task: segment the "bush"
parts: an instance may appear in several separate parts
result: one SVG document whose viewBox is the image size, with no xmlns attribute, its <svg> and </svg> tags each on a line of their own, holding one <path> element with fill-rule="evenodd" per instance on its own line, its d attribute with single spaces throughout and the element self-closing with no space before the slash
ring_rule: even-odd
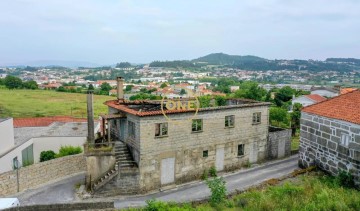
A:
<svg viewBox="0 0 360 211">
<path fill-rule="evenodd" d="M 215 166 L 212 166 L 209 171 L 210 176 L 212 177 L 216 177 L 217 175 L 217 171 Z"/>
<path fill-rule="evenodd" d="M 77 146 L 79 147 L 67 146 L 61 146 L 61 147 L 58 154 L 57 153 L 56 157 L 61 157 L 65 156 L 78 154 L 82 153 L 82 151 L 81 147 Z"/>
<path fill-rule="evenodd" d="M 207 180 L 206 182 L 211 192 L 210 200 L 210 204 L 213 206 L 217 206 L 216 205 L 221 203 L 224 202 L 224 201 L 226 197 L 226 192 L 227 192 L 224 179 L 222 177 L 220 178 L 218 177 L 211 180 Z"/>
<path fill-rule="evenodd" d="M 340 170 L 338 174 L 335 179 L 337 183 L 338 184 L 344 187 L 350 188 L 354 188 L 355 186 L 354 179 L 351 173 L 350 173 L 346 171 Z"/>
<path fill-rule="evenodd" d="M 48 151 L 42 151 L 40 155 L 40 162 L 42 162 L 50 160 L 55 159 L 56 155 L 54 151 L 50 150 Z"/>
<path fill-rule="evenodd" d="M 201 176 L 202 181 L 203 180 L 207 180 L 208 178 L 208 170 L 206 169 L 205 168 L 202 175 Z"/>
</svg>

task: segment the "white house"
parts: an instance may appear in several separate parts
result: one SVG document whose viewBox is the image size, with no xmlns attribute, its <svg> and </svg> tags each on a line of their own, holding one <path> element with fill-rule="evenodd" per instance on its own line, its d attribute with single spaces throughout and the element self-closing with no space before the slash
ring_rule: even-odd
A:
<svg viewBox="0 0 360 211">
<path fill-rule="evenodd" d="M 293 106 L 295 103 L 299 103 L 304 107 L 315 104 L 326 100 L 327 99 L 317 94 L 311 94 L 309 95 L 303 95 L 293 99 L 292 102 Z"/>
<path fill-rule="evenodd" d="M 64 119 L 63 117 L 59 118 L 54 117 L 52 122 L 45 118 L 41 121 L 42 118 L 25 118 L 25 120 L 19 123 L 14 123 L 12 118 L 0 119 L 0 173 L 10 171 L 14 169 L 15 160 L 19 161 L 19 166 L 22 166 L 40 162 L 40 152 L 51 150 L 57 153 L 61 147 L 66 145 L 83 147 L 87 136 L 87 124 L 85 119 L 80 120 L 76 119 Z M 94 133 L 100 129 L 100 125 L 98 121 L 95 125 L 95 129 Z M 26 127 L 21 127 L 25 123 Z M 21 126 L 14 128 L 13 124 L 16 126 Z M 49 125 L 44 126 L 44 123 Z"/>
<path fill-rule="evenodd" d="M 316 94 L 324 97 L 331 98 L 339 95 L 339 90 L 334 89 L 326 87 L 315 87 L 317 88 L 312 88 L 311 90 L 311 94 Z"/>
</svg>

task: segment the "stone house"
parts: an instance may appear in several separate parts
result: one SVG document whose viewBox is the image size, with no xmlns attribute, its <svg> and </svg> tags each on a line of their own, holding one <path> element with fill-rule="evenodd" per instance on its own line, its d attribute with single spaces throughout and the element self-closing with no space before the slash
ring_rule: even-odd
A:
<svg viewBox="0 0 360 211">
<path fill-rule="evenodd" d="M 360 105 L 360 91 L 353 91 L 307 107 L 302 110 L 301 119 L 301 125 L 299 157 L 299 166 L 306 167 L 316 165 L 322 169 L 334 175 L 338 173 L 339 169 L 347 171 L 352 173 L 358 185 L 360 181 Z"/>
<path fill-rule="evenodd" d="M 116 142 L 115 151 L 117 161 L 120 165 L 111 170 L 109 174 L 93 184 L 104 186 L 105 191 L 111 191 L 110 195 L 122 193 L 138 193 L 199 179 L 204 172 L 214 166 L 217 171 L 229 171 L 241 168 L 243 166 L 265 160 L 269 157 L 276 158 L 290 155 L 290 132 L 269 138 L 269 103 L 243 99 L 228 99 L 225 106 L 200 108 L 196 111 L 189 109 L 172 110 L 163 106 L 161 101 L 130 101 L 124 100 L 122 90 L 118 90 L 118 99 L 105 102 L 109 109 L 109 114 L 103 116 L 103 131 L 110 131 L 112 140 Z M 174 102 L 186 103 L 192 98 L 180 99 Z M 119 172 L 117 178 L 111 181 L 107 178 L 113 178 Z M 93 174 L 91 178 L 97 178 Z M 106 185 L 105 180 L 109 180 Z M 104 160 L 99 158 L 95 159 Z"/>
</svg>

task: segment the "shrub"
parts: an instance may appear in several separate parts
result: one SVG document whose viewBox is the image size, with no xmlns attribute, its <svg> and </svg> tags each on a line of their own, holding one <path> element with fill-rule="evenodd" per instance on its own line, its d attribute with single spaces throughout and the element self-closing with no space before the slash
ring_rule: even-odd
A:
<svg viewBox="0 0 360 211">
<path fill-rule="evenodd" d="M 40 155 L 40 162 L 49 161 L 47 160 L 55 159 L 56 155 L 54 151 L 50 150 L 48 151 L 42 151 Z"/>
<path fill-rule="evenodd" d="M 211 192 L 210 200 L 210 204 L 213 206 L 214 206 L 223 202 L 225 202 L 224 201 L 226 197 L 226 192 L 227 192 L 225 184 L 226 183 L 222 177 L 217 177 L 211 180 L 207 180 L 206 182 Z"/>
<path fill-rule="evenodd" d="M 61 146 L 61 147 L 58 154 L 57 153 L 56 157 L 61 157 L 65 156 L 78 154 L 82 153 L 82 151 L 81 147 L 77 146 L 78 147 L 68 146 Z"/>
<path fill-rule="evenodd" d="M 216 177 L 217 175 L 217 171 L 215 166 L 212 166 L 209 171 L 210 176 L 212 177 Z"/>
<path fill-rule="evenodd" d="M 201 176 L 202 181 L 203 180 L 207 180 L 208 178 L 208 170 L 206 169 L 205 168 L 202 175 Z"/>
<path fill-rule="evenodd" d="M 335 179 L 337 183 L 338 184 L 344 187 L 351 188 L 355 187 L 354 179 L 351 173 L 350 173 L 346 171 L 340 170 L 338 174 Z"/>
</svg>

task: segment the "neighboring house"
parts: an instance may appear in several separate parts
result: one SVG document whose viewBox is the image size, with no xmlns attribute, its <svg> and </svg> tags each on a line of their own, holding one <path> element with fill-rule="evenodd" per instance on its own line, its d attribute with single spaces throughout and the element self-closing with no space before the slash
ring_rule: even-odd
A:
<svg viewBox="0 0 360 211">
<path fill-rule="evenodd" d="M 312 87 L 311 90 L 311 94 L 317 94 L 324 97 L 331 98 L 339 95 L 339 89 L 327 87 Z"/>
<path fill-rule="evenodd" d="M 341 94 L 346 94 L 353 91 L 358 90 L 357 88 L 341 88 L 340 93 Z"/>
<path fill-rule="evenodd" d="M 360 184 L 360 97 L 360 91 L 356 90 L 333 98 L 307 107 L 302 110 L 301 119 L 300 145 L 299 156 L 299 166 L 306 167 L 316 165 L 322 169 L 335 175 L 340 170 L 348 171 L 352 173 L 358 185 Z"/>
<path fill-rule="evenodd" d="M 294 103 L 299 103 L 304 107 L 327 100 L 328 99 L 317 94 L 311 94 L 309 95 L 303 95 L 293 99 L 292 101 L 292 105 L 296 104 Z"/>
<path fill-rule="evenodd" d="M 23 118 L 15 119 L 9 118 L 0 120 L 0 132 L 1 136 L 0 149 L 0 173 L 1 173 L 13 170 L 14 166 L 14 161 L 18 160 L 20 166 L 36 163 L 40 161 L 40 153 L 43 151 L 52 150 L 57 153 L 61 146 L 69 145 L 74 146 L 79 146 L 83 147 L 83 145 L 86 141 L 87 133 L 87 126 L 86 119 L 79 119 L 68 117 L 40 117 L 38 118 Z M 100 124 L 97 122 L 94 133 L 99 130 Z"/>
</svg>

